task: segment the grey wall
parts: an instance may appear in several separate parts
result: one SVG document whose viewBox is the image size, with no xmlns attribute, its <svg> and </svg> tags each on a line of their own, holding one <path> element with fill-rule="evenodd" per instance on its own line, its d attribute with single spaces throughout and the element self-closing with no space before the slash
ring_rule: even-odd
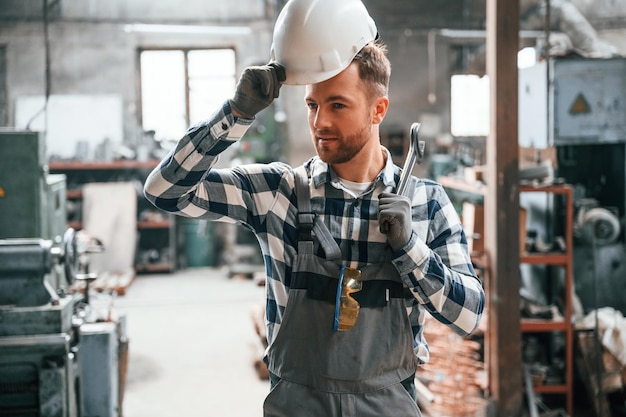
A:
<svg viewBox="0 0 626 417">
<path fill-rule="evenodd" d="M 154 2 L 137 0 L 130 2 L 120 0 L 103 2 L 89 1 L 62 1 L 62 17 L 52 19 L 48 26 L 50 62 L 50 94 L 119 94 L 123 99 L 124 139 L 131 144 L 141 135 L 139 108 L 138 50 L 142 48 L 159 47 L 231 47 L 236 50 L 238 69 L 242 69 L 251 62 L 268 59 L 271 39 L 271 22 L 264 17 L 263 1 L 218 2 L 196 1 L 186 1 L 183 8 L 180 2 Z M 30 15 L 22 10 L 19 18 L 6 19 L 0 26 L 0 46 L 4 45 L 6 49 L 7 111 L 9 125 L 15 124 L 15 102 L 20 96 L 45 94 L 46 77 L 44 24 L 35 20 L 37 7 Z M 225 14 L 234 13 L 233 3 L 237 3 L 250 14 L 237 13 L 242 23 L 251 28 L 250 35 L 214 35 L 135 33 L 126 31 L 127 24 L 137 22 L 137 18 L 142 17 L 141 22 L 179 23 L 183 21 L 196 25 L 207 25 L 207 20 L 224 20 Z M 6 15 L 7 9 L 1 8 Z M 34 15 L 33 19 L 26 18 Z"/>
<path fill-rule="evenodd" d="M 111 21 L 140 21 L 146 23 L 156 23 L 173 22 L 186 23 L 197 22 L 211 23 L 255 20 L 274 15 L 279 2 L 275 0 L 239 0 L 235 1 L 187 0 L 183 2 L 176 0 L 62 0 L 55 1 L 49 0 L 48 14 L 52 17 L 67 20 Z M 43 15 L 43 0 L 0 0 L 0 19 L 21 21 L 32 20 L 40 21 Z"/>
</svg>

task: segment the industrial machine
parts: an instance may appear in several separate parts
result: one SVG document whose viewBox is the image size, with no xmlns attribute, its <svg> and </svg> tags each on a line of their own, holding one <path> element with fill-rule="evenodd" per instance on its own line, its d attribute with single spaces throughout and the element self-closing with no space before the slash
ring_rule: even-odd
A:
<svg viewBox="0 0 626 417">
<path fill-rule="evenodd" d="M 88 285 L 84 292 L 71 290 L 76 280 L 93 281 L 96 277 L 88 271 L 88 253 L 102 249 L 93 243 L 97 241 L 66 227 L 65 194 L 65 179 L 63 175 L 49 175 L 46 167 L 43 136 L 38 132 L 14 131 L 0 131 L 0 415 L 28 417 L 114 417 L 120 415 L 117 346 L 121 335 L 118 323 L 104 322 L 94 315 L 88 300 Z"/>
<path fill-rule="evenodd" d="M 78 416 L 81 412 L 79 350 L 75 318 L 76 308 L 79 300 L 77 295 L 64 294 L 49 278 L 54 275 L 72 279 L 77 258 L 75 232 L 69 228 L 62 245 L 55 245 L 49 240 L 31 238 L 25 239 L 5 239 L 0 241 L 0 415 L 49 416 Z"/>
<path fill-rule="evenodd" d="M 554 58 L 520 70 L 519 87 L 519 141 L 521 146 L 541 148 L 554 147 L 558 156 L 555 176 L 574 186 L 575 221 L 574 272 L 575 290 L 586 311 L 609 305 L 626 314 L 626 300 L 623 296 L 626 286 L 623 278 L 626 270 L 626 252 L 624 226 L 626 215 L 626 58 L 591 59 L 571 58 Z M 535 223 L 530 226 L 542 232 L 540 224 L 551 220 L 542 216 L 549 211 L 558 213 L 558 207 L 553 207 L 545 198 L 529 197 L 519 202 L 527 205 Z M 554 238 L 547 235 L 546 240 Z"/>
</svg>

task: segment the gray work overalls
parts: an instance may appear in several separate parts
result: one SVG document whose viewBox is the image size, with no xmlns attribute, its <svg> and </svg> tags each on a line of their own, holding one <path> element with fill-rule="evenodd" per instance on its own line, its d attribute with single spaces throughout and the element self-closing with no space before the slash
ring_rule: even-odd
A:
<svg viewBox="0 0 626 417">
<path fill-rule="evenodd" d="M 264 417 L 337 417 L 341 416 L 376 417 L 417 417 L 422 416 L 415 401 L 403 384 L 413 379 L 418 365 L 413 349 L 413 337 L 405 305 L 406 291 L 396 270 L 389 261 L 362 268 L 363 289 L 354 295 L 361 305 L 356 325 L 351 330 L 334 332 L 335 295 L 341 268 L 341 254 L 338 246 L 323 223 L 311 211 L 309 180 L 306 172 L 302 167 L 296 170 L 296 187 L 300 236 L 287 303 L 279 331 L 267 354 L 266 361 L 273 378 L 276 382 L 264 403 Z M 312 229 L 324 250 L 327 258 L 315 256 Z"/>
</svg>

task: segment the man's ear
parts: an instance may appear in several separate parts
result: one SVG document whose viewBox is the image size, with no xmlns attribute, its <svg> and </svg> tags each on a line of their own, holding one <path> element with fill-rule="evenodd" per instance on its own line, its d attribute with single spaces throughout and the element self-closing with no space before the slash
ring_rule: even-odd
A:
<svg viewBox="0 0 626 417">
<path fill-rule="evenodd" d="M 389 100 L 387 96 L 382 96 L 377 98 L 372 106 L 372 112 L 373 110 L 372 119 L 372 124 L 380 124 L 383 120 L 385 116 L 389 106 Z"/>
</svg>

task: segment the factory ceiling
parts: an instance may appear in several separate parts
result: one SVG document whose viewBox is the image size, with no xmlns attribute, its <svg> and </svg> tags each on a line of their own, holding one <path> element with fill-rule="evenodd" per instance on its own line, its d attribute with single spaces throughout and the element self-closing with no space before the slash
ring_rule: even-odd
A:
<svg viewBox="0 0 626 417">
<path fill-rule="evenodd" d="M 380 27 L 386 31 L 398 31 L 411 30 L 418 31 L 443 28 L 469 30 L 485 28 L 486 0 L 363 0 Z M 166 2 L 139 0 L 108 0 L 104 2 L 77 0 L 0 0 L 0 21 L 18 21 L 41 20 L 43 2 L 47 1 L 49 19 L 65 18 L 66 11 L 82 10 L 87 18 L 99 19 L 103 13 L 110 17 L 117 16 L 120 20 L 129 19 L 136 19 L 139 11 L 144 9 L 143 17 L 148 20 L 157 19 L 157 10 L 165 10 L 169 7 Z M 212 2 L 204 0 L 185 0 L 185 9 L 200 11 L 193 14 L 191 20 L 187 17 L 181 18 L 196 25 L 202 21 L 209 23 L 233 21 L 239 22 L 261 18 L 273 19 L 287 0 L 234 0 L 230 2 Z M 520 0 L 520 10 L 523 17 L 534 13 L 548 2 L 556 8 L 563 3 L 568 3 L 576 7 L 589 21 L 594 28 L 626 28 L 626 2 L 611 0 Z"/>
</svg>

